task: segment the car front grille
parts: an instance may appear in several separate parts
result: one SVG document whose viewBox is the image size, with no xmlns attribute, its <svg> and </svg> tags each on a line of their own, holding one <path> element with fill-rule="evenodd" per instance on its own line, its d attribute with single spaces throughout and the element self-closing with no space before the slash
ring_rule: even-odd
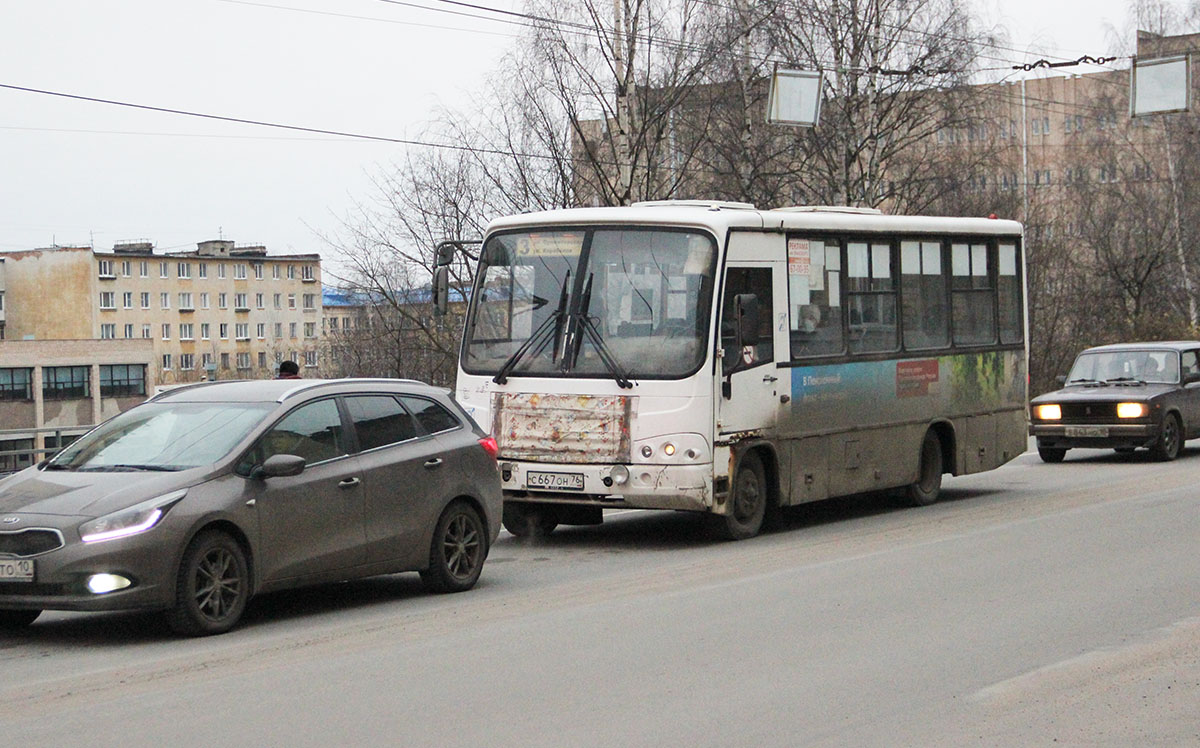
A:
<svg viewBox="0 0 1200 748">
<path fill-rule="evenodd" d="M 1095 403 L 1062 403 L 1060 407 L 1062 411 L 1062 421 L 1072 423 L 1111 423 L 1117 420 L 1116 408 L 1117 402 L 1097 402 Z"/>
<path fill-rule="evenodd" d="M 21 557 L 30 557 L 62 547 L 64 543 L 62 537 L 57 531 L 45 529 L 26 529 L 13 532 L 0 532 L 0 555 L 5 555 Z"/>
</svg>

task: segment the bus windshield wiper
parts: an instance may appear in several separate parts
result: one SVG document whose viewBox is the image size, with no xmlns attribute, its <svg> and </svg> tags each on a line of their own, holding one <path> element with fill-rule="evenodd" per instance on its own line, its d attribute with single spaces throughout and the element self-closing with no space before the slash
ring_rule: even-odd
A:
<svg viewBox="0 0 1200 748">
<path fill-rule="evenodd" d="M 552 361 L 557 359 L 557 342 L 560 338 L 567 315 L 566 313 L 569 283 L 572 271 L 568 270 L 561 286 L 558 307 L 534 332 L 503 364 L 492 381 L 498 384 L 505 384 L 509 375 L 526 354 L 536 345 L 537 349 L 533 355 L 540 354 L 548 341 L 555 341 L 556 346 L 552 356 Z"/>
<path fill-rule="evenodd" d="M 590 337 L 598 352 L 601 360 L 621 388 L 633 388 L 627 374 L 603 339 L 599 331 L 588 315 L 591 299 L 593 275 L 589 274 L 575 318 L 576 324 L 575 336 L 572 342 L 569 359 L 570 369 L 574 367 L 582 346 L 582 333 Z M 564 356 L 564 367 L 569 363 Z"/>
</svg>

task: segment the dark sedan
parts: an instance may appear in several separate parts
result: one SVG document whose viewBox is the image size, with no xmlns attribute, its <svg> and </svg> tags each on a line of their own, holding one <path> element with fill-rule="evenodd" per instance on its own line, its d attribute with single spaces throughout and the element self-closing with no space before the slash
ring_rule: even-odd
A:
<svg viewBox="0 0 1200 748">
<path fill-rule="evenodd" d="M 1040 458 L 1049 463 L 1061 462 L 1070 448 L 1110 448 L 1124 453 L 1147 447 L 1158 460 L 1175 460 L 1185 440 L 1200 436 L 1200 341 L 1112 344 L 1084 350 L 1077 358 L 1069 374 L 1063 380 L 1064 387 L 1031 400 L 1031 434 L 1036 437 Z"/>
<path fill-rule="evenodd" d="M 282 380 L 210 383 L 171 390 L 100 425 L 52 459 L 0 481 L 0 628 L 29 625 L 44 610 L 164 610 L 173 629 L 191 635 L 219 633 L 235 626 L 252 594 L 306 584 L 414 570 L 434 591 L 459 592 L 473 587 L 501 524 L 501 493 L 494 440 L 481 431 L 445 390 L 403 380 Z"/>
</svg>

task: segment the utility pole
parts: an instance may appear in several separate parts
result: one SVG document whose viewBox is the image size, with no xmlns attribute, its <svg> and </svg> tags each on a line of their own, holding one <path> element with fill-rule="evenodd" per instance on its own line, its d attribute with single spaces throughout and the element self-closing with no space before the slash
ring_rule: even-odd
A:
<svg viewBox="0 0 1200 748">
<path fill-rule="evenodd" d="M 1197 304 L 1184 245 L 1179 194 L 1168 120 L 1165 115 L 1162 120 L 1168 167 L 1168 173 L 1172 198 L 1175 228 L 1177 258 L 1180 264 L 1184 287 L 1188 303 L 1190 325 L 1193 330 L 1200 326 L 1200 316 L 1198 316 Z"/>
</svg>

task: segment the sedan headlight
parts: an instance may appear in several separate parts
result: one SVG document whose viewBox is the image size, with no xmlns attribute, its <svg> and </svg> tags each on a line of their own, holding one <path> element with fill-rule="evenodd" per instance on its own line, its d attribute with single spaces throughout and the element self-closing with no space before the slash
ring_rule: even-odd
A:
<svg viewBox="0 0 1200 748">
<path fill-rule="evenodd" d="M 1036 405 L 1035 412 L 1036 417 L 1041 420 L 1061 420 L 1062 416 L 1061 406 L 1057 404 Z"/>
<path fill-rule="evenodd" d="M 1123 402 L 1117 404 L 1117 416 L 1122 419 L 1139 418 L 1145 416 L 1147 411 L 1146 407 L 1143 403 L 1129 402 Z"/>
<path fill-rule="evenodd" d="M 86 543 L 94 543 L 138 534 L 154 527 L 171 507 L 184 497 L 186 489 L 161 496 L 89 521 L 79 526 L 79 530 L 82 541 Z"/>
</svg>

